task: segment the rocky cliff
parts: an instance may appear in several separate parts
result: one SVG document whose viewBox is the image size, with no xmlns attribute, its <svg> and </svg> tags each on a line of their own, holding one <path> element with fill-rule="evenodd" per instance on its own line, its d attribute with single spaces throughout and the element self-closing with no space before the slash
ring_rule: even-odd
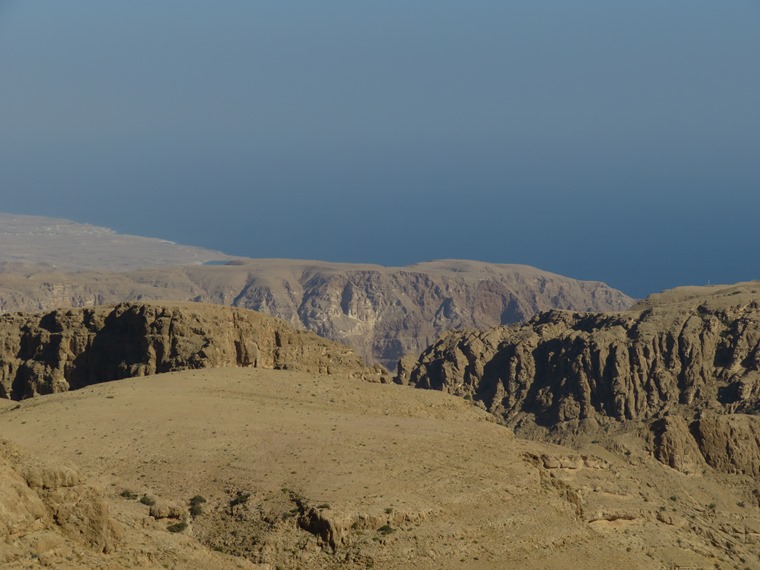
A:
<svg viewBox="0 0 760 570">
<path fill-rule="evenodd" d="M 573 435 L 648 426 L 656 454 L 673 467 L 698 446 L 705 461 L 716 467 L 751 474 L 756 472 L 760 426 L 754 414 L 760 413 L 760 283 L 754 282 L 727 287 L 677 289 L 649 299 L 630 311 L 617 314 L 579 313 L 552 311 L 538 315 L 523 326 L 500 327 L 486 331 L 450 332 L 422 353 L 418 361 L 405 360 L 399 367 L 398 381 L 422 388 L 442 390 L 474 400 L 524 435 L 564 441 Z M 683 418 L 684 422 L 666 419 L 672 416 Z"/>
<path fill-rule="evenodd" d="M 379 379 L 382 370 L 369 368 L 347 347 L 323 339 L 312 333 L 295 330 L 280 320 L 251 311 L 208 305 L 127 303 L 110 308 L 60 310 L 45 314 L 0 314 L 0 397 L 18 400 L 41 394 L 61 392 L 100 382 L 192 368 L 232 366 L 285 369 L 327 374 L 339 373 L 370 379 Z"/>
<path fill-rule="evenodd" d="M 404 353 L 421 351 L 448 329 L 485 328 L 526 320 L 540 311 L 556 308 L 572 310 L 617 311 L 628 308 L 633 300 L 600 282 L 578 281 L 525 266 L 491 264 L 471 261 L 451 260 L 424 263 L 402 268 L 289 260 L 239 260 L 230 265 L 171 267 L 121 273 L 87 272 L 69 273 L 8 268 L 0 274 L 0 311 L 31 310 L 49 310 L 59 307 L 81 307 L 148 299 L 192 300 L 252 309 L 282 318 L 294 326 L 349 345 L 368 362 L 379 362 L 392 369 Z"/>
</svg>

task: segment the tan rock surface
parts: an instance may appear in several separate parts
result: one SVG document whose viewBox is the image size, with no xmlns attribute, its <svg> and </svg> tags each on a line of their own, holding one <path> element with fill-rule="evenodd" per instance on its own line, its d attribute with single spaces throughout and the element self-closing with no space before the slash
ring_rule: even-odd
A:
<svg viewBox="0 0 760 570">
<path fill-rule="evenodd" d="M 235 261 L 233 265 L 215 266 L 168 267 L 119 273 L 91 272 L 66 273 L 58 271 L 6 268 L 0 275 L 0 311 L 45 311 L 61 307 L 89 307 L 135 300 L 162 299 L 192 300 L 252 309 L 276 316 L 295 326 L 352 346 L 363 358 L 393 368 L 404 353 L 422 351 L 444 331 L 463 328 L 484 328 L 526 320 L 540 311 L 555 308 L 576 310 L 615 311 L 627 308 L 634 301 L 603 283 L 574 280 L 526 266 L 491 264 L 471 261 L 447 260 L 423 263 L 401 268 L 310 261 L 261 259 Z"/>
<path fill-rule="evenodd" d="M 194 370 L 95 385 L 77 391 L 30 399 L 0 410 L 0 432 L 19 444 L 43 454 L 56 463 L 73 461 L 105 490 L 111 514 L 124 528 L 125 535 L 110 554 L 90 555 L 80 567 L 136 567 L 148 560 L 155 566 L 191 567 L 187 556 L 219 556 L 212 548 L 281 568 L 495 568 L 558 569 L 619 567 L 668 570 L 676 565 L 730 569 L 759 566 L 758 507 L 745 503 L 751 479 L 714 473 L 685 475 L 653 460 L 637 438 L 616 441 L 628 454 L 594 443 L 575 450 L 516 438 L 489 415 L 458 398 L 437 392 L 361 382 L 339 376 L 315 376 L 298 372 L 240 368 Z M 166 530 L 172 522 L 149 517 L 150 507 L 121 496 L 125 489 L 170 504 L 187 504 L 195 495 L 203 496 L 202 511 L 177 535 Z M 230 513 L 230 501 L 240 493 L 250 495 Z M 219 568 L 233 567 L 232 559 L 213 559 Z"/>
<path fill-rule="evenodd" d="M 6 441 L 0 439 L 0 567 L 10 570 L 35 568 L 78 569 L 160 568 L 173 567 L 213 569 L 218 568 L 258 568 L 247 561 L 212 552 L 186 537 L 169 534 L 164 530 L 146 528 L 138 509 L 126 509 L 118 502 L 108 498 L 103 490 L 90 484 L 74 468 L 57 466 L 44 461 Z"/>
<path fill-rule="evenodd" d="M 473 399 L 522 434 L 566 443 L 579 436 L 634 429 L 657 420 L 666 424 L 651 424 L 656 455 L 675 468 L 694 468 L 701 462 L 695 455 L 696 445 L 709 464 L 722 469 L 754 474 L 753 462 L 758 462 L 756 417 L 713 418 L 722 414 L 757 414 L 760 410 L 760 282 L 732 286 L 676 289 L 650 298 L 632 310 L 614 315 L 552 311 L 539 315 L 525 325 L 473 332 L 450 332 L 425 351 L 414 365 L 405 358 L 397 381 L 444 391 Z"/>
<path fill-rule="evenodd" d="M 719 415 L 710 414 L 694 423 L 693 428 L 694 436 L 708 464 L 722 471 L 729 473 L 739 473 L 760 478 L 760 417 L 741 414 Z"/>
<path fill-rule="evenodd" d="M 103 499 L 102 492 L 86 484 L 74 469 L 49 465 L 23 454 L 20 450 L 6 441 L 0 440 L 0 538 L 0 566 L 9 567 L 22 560 L 34 557 L 49 562 L 64 555 L 73 558 L 73 551 L 82 546 L 94 553 L 108 553 L 117 545 L 123 534 L 121 527 L 111 518 L 108 505 Z"/>
<path fill-rule="evenodd" d="M 343 373 L 370 380 L 380 380 L 382 369 L 369 369 L 348 347 L 323 339 L 312 333 L 295 330 L 280 320 L 251 311 L 191 303 L 127 303 L 109 308 L 60 310 L 38 315 L 18 314 L 0 315 L 0 397 L 18 399 L 76 389 L 94 383 L 185 369 L 230 366 L 288 369 L 319 373 Z"/>
</svg>

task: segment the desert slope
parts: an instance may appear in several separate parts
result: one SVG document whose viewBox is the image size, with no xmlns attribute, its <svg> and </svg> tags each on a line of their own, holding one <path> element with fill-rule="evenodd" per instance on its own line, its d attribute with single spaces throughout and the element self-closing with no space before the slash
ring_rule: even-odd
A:
<svg viewBox="0 0 760 570">
<path fill-rule="evenodd" d="M 653 460 L 643 448 L 631 444 L 626 455 L 594 444 L 576 452 L 558 446 L 517 439 L 464 400 L 437 392 L 358 382 L 349 378 L 260 369 L 206 369 L 123 380 L 29 400 L 0 410 L 0 432 L 13 441 L 56 462 L 75 462 L 101 489 L 114 519 L 127 533 L 108 554 L 92 553 L 81 567 L 122 563 L 124 567 L 138 567 L 129 557 L 136 551 L 156 564 L 173 559 L 181 567 L 181 554 L 166 544 L 177 537 L 166 529 L 184 517 L 189 525 L 179 535 L 199 548 L 204 547 L 280 568 L 530 568 L 555 569 L 625 566 L 629 568 L 666 569 L 675 565 L 717 568 L 757 567 L 758 563 L 758 510 L 740 487 L 727 485 L 716 473 L 686 476 Z M 199 494 L 206 500 L 200 514 L 189 516 L 188 500 Z M 121 496 L 125 490 L 157 502 L 153 508 Z M 230 499 L 250 494 L 230 515 Z M 133 542 L 136 533 L 144 543 L 138 549 Z M 233 567 L 231 562 L 217 561 L 221 568 Z"/>
</svg>

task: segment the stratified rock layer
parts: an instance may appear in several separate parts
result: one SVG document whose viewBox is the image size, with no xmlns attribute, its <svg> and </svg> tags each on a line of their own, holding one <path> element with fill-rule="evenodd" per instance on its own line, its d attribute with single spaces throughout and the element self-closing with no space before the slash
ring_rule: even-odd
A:
<svg viewBox="0 0 760 570">
<path fill-rule="evenodd" d="M 602 283 L 576 280 L 526 266 L 493 264 L 458 260 L 444 260 L 397 268 L 374 265 L 345 264 L 311 261 L 263 260 L 239 260 L 230 265 L 169 267 L 124 273 L 85 272 L 69 273 L 8 267 L 0 273 L 0 311 L 34 311 L 65 307 L 83 307 L 138 300 L 157 299 L 191 300 L 252 309 L 281 318 L 297 328 L 307 329 L 327 338 L 350 345 L 368 362 L 379 362 L 392 369 L 403 354 L 411 352 L 418 354 L 442 333 L 450 329 L 483 328 L 524 321 L 540 311 L 554 308 L 584 311 L 618 311 L 630 307 L 632 299 Z"/>
<path fill-rule="evenodd" d="M 280 320 L 250 311 L 198 304 L 155 305 L 142 303 L 126 304 L 110 308 L 62 310 L 37 315 L 15 314 L 0 316 L 0 397 L 18 400 L 42 394 L 61 392 L 105 381 L 186 369 L 229 366 L 287 369 L 326 374 L 339 373 L 371 379 L 378 379 L 382 369 L 369 369 L 349 348 L 323 339 L 311 333 L 295 330 Z"/>
<path fill-rule="evenodd" d="M 524 326 L 503 327 L 481 332 L 449 332 L 412 363 L 405 358 L 399 368 L 398 381 L 423 388 L 443 390 L 475 400 L 524 435 L 561 440 L 572 434 L 651 423 L 673 415 L 681 416 L 686 423 L 673 419 L 651 426 L 658 458 L 674 467 L 697 462 L 692 453 L 696 441 L 706 462 L 723 470 L 755 474 L 758 461 L 758 426 L 756 418 L 745 416 L 760 412 L 760 282 L 727 287 L 677 289 L 651 298 L 633 310 L 615 315 L 551 311 L 537 316 Z M 742 414 L 727 419 L 721 414 Z"/>
</svg>

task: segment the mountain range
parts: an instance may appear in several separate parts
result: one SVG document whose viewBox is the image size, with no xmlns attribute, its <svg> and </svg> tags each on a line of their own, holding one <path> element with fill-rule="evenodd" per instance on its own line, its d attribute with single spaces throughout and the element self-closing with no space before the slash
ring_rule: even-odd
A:
<svg viewBox="0 0 760 570">
<path fill-rule="evenodd" d="M 283 319 L 294 326 L 352 346 L 368 363 L 381 363 L 392 371 L 403 354 L 419 353 L 447 329 L 479 328 L 524 321 L 540 311 L 553 308 L 573 310 L 617 311 L 629 307 L 634 300 L 600 282 L 576 280 L 522 265 L 507 265 L 461 260 L 441 260 L 397 268 L 368 265 L 296 260 L 232 258 L 221 253 L 173 244 L 165 241 L 117 234 L 107 229 L 53 219 L 0 215 L 0 244 L 0 311 L 45 311 L 63 307 L 92 307 L 139 300 L 179 300 L 212 303 L 256 310 Z"/>
</svg>

